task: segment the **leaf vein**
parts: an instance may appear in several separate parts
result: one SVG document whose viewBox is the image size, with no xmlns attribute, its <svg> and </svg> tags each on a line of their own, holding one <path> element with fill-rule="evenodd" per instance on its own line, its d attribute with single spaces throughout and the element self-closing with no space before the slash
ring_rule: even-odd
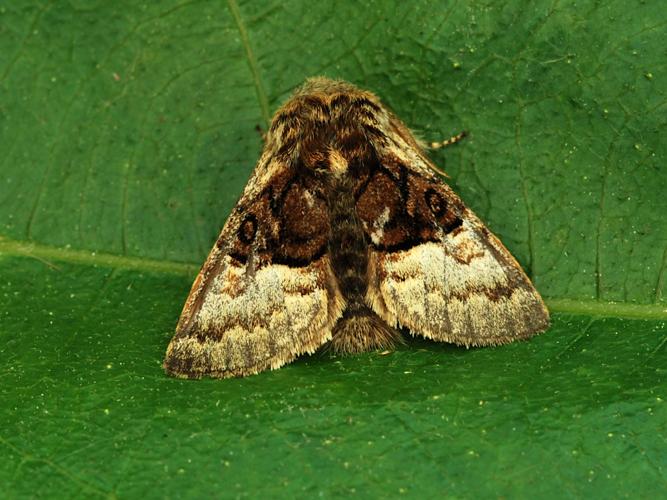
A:
<svg viewBox="0 0 667 500">
<path fill-rule="evenodd" d="M 193 276 L 199 268 L 199 264 L 135 257 L 67 248 L 62 248 L 28 242 L 15 241 L 0 235 L 0 260 L 5 256 L 13 256 L 33 258 L 39 260 L 54 260 L 75 264 L 116 268 L 146 272 L 152 272 L 182 275 L 189 277 Z M 547 304 L 552 312 L 607 317 L 621 317 L 633 319 L 667 319 L 667 304 L 647 304 L 608 302 L 586 299 L 573 299 L 551 298 L 546 300 Z"/>
<path fill-rule="evenodd" d="M 270 115 L 267 95 L 264 89 L 259 73 L 257 61 L 251 46 L 247 30 L 243 20 L 236 0 L 228 0 L 228 5 L 233 17 L 240 35 L 242 44 L 246 54 L 247 60 L 252 76 L 263 119 L 267 128 L 270 124 Z"/>
</svg>

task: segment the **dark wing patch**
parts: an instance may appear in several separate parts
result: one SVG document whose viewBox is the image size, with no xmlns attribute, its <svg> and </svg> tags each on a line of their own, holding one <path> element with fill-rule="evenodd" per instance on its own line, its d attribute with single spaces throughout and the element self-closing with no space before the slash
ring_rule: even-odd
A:
<svg viewBox="0 0 667 500">
<path fill-rule="evenodd" d="M 439 241 L 443 233 L 448 234 L 461 226 L 463 206 L 457 198 L 448 196 L 447 192 L 442 189 L 442 183 L 437 179 L 428 177 L 408 168 L 399 162 L 385 160 L 382 164 L 378 161 L 370 162 L 359 168 L 359 175 L 354 174 L 358 180 L 355 192 L 356 210 L 366 233 L 373 247 L 378 250 L 391 251 L 405 250 L 421 243 Z"/>
<path fill-rule="evenodd" d="M 229 254 L 242 263 L 247 263 L 251 253 L 256 266 L 261 267 L 270 264 L 283 264 L 295 267 L 303 267 L 322 256 L 326 251 L 330 228 L 329 215 L 322 181 L 314 176 L 288 171 L 276 176 L 268 186 L 254 200 L 240 203 L 235 210 L 236 216 L 231 223 L 236 229 L 230 233 L 222 232 L 217 243 L 218 248 L 229 248 Z"/>
</svg>

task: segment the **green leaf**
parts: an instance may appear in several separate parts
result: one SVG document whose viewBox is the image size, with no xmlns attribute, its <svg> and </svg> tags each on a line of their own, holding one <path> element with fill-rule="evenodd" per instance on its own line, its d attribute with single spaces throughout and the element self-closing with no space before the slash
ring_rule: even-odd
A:
<svg viewBox="0 0 667 500">
<path fill-rule="evenodd" d="M 21 0 L 0 6 L 0 375 L 0 495 L 6 497 L 338 496 L 354 492 L 363 496 L 652 497 L 667 486 L 666 348 L 667 178 L 664 174 L 667 126 L 667 15 L 660 2 L 624 3 L 496 2 L 212 2 L 204 1 L 131 3 Z M 318 353 L 271 373 L 238 380 L 183 381 L 167 378 L 159 365 L 192 280 L 251 172 L 271 113 L 306 77 L 320 74 L 348 80 L 375 92 L 425 140 L 440 140 L 467 129 L 471 138 L 432 157 L 450 173 L 452 185 L 524 265 L 554 313 L 552 329 L 530 341 L 497 348 L 469 350 L 418 340 L 386 356 L 373 353 L 341 359 Z"/>
</svg>

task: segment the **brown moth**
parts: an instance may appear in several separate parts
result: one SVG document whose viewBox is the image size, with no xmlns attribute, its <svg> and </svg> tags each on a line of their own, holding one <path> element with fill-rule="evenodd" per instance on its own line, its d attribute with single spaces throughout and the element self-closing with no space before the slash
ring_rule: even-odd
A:
<svg viewBox="0 0 667 500">
<path fill-rule="evenodd" d="M 264 150 L 243 193 L 192 286 L 163 365 L 169 374 L 187 378 L 244 376 L 279 367 L 328 343 L 334 352 L 351 353 L 390 348 L 402 338 L 397 328 L 405 327 L 414 335 L 465 346 L 499 345 L 531 336 L 549 327 L 549 317 L 544 302 L 512 255 L 436 173 L 437 169 L 407 127 L 372 94 L 341 81 L 313 77 L 276 112 L 267 135 Z"/>
</svg>

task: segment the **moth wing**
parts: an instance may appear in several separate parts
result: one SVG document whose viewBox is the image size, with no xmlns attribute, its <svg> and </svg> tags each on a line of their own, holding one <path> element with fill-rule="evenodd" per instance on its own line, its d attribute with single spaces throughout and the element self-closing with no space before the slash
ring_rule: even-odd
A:
<svg viewBox="0 0 667 500">
<path fill-rule="evenodd" d="M 357 213 L 370 240 L 367 301 L 374 311 L 390 325 L 407 327 L 414 333 L 436 340 L 468 346 L 497 345 L 528 337 L 546 329 L 549 324 L 548 312 L 540 296 L 520 266 L 503 245 L 445 183 L 431 173 L 424 160 L 416 155 L 404 158 L 385 153 L 357 195 Z M 401 152 L 416 151 L 405 145 Z"/>
<path fill-rule="evenodd" d="M 326 246 L 329 230 L 329 221 L 322 183 L 309 172 L 297 171 L 287 165 L 275 163 L 268 168 L 257 168 L 193 284 L 176 329 L 176 333 L 168 346 L 164 366 L 168 373 L 185 378 L 242 376 L 280 367 L 303 353 L 311 353 L 330 339 L 333 326 L 342 313 L 345 303 L 334 276 Z"/>
</svg>

